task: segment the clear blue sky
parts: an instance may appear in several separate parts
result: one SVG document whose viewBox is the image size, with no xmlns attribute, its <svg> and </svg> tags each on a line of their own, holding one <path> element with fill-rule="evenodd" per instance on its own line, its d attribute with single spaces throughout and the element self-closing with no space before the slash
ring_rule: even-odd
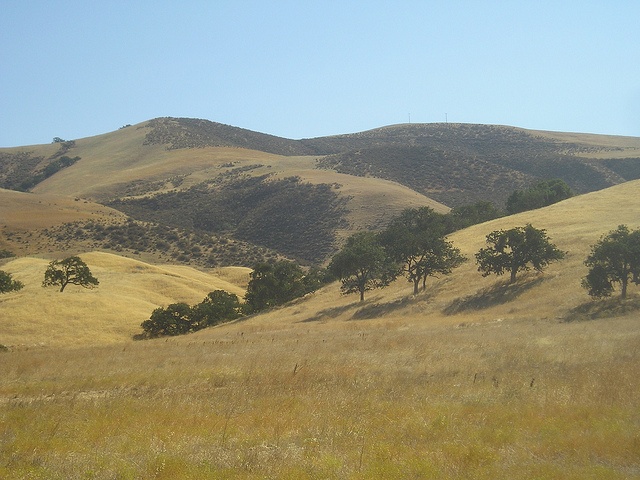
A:
<svg viewBox="0 0 640 480">
<path fill-rule="evenodd" d="M 501 124 L 537 129 L 640 136 L 640 1 L 348 1 L 189 1 L 56 1 L 2 0 L 0 7 L 0 147 L 48 143 L 56 136 L 70 140 L 99 134 L 160 116 L 178 116 L 202 118 L 288 138 L 303 138 L 355 132 L 395 123 L 450 122 Z"/>
</svg>

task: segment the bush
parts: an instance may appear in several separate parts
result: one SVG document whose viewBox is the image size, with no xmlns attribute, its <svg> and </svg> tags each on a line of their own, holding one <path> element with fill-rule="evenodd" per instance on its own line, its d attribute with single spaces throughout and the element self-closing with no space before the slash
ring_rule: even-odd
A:
<svg viewBox="0 0 640 480">
<path fill-rule="evenodd" d="M 571 189 L 562 179 L 554 179 L 552 180 L 543 181 L 524 191 L 517 190 L 512 193 L 507 200 L 506 209 L 509 214 L 513 214 L 544 207 L 574 196 Z"/>
<path fill-rule="evenodd" d="M 150 318 L 144 321 L 141 325 L 147 337 L 171 336 L 181 335 L 235 319 L 241 316 L 241 306 L 237 296 L 221 290 L 217 290 L 209 293 L 202 302 L 194 306 L 190 306 L 184 302 L 171 304 L 165 308 L 159 307 L 153 311 Z"/>
<path fill-rule="evenodd" d="M 25 286 L 22 282 L 12 279 L 12 275 L 4 271 L 0 270 L 0 293 L 5 293 L 13 291 L 17 291 L 23 288 Z"/>
</svg>

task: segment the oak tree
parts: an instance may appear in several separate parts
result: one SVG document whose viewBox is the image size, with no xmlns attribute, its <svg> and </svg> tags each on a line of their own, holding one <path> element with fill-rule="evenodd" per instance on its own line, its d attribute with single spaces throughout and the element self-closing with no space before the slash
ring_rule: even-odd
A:
<svg viewBox="0 0 640 480">
<path fill-rule="evenodd" d="M 517 272 L 529 270 L 532 266 L 536 271 L 542 271 L 549 263 L 564 258 L 565 254 L 550 242 L 545 230 L 534 228 L 530 223 L 523 227 L 517 227 L 507 230 L 499 230 L 491 232 L 486 238 L 487 247 L 481 249 L 475 256 L 479 271 L 485 276 L 492 274 L 501 275 L 506 272 L 510 274 L 510 283 L 515 283 Z"/>
<path fill-rule="evenodd" d="M 419 292 L 420 282 L 425 289 L 427 277 L 442 274 L 450 274 L 453 269 L 463 263 L 467 259 L 444 236 L 447 229 L 445 222 L 445 216 L 437 213 L 427 206 L 417 209 L 406 209 L 396 219 L 392 220 L 387 228 L 380 236 L 382 243 L 393 259 L 402 265 L 402 271 L 413 285 L 413 291 L 414 295 Z"/>
<path fill-rule="evenodd" d="M 328 268 L 331 273 L 342 282 L 341 290 L 344 294 L 353 293 L 360 293 L 360 301 L 364 301 L 364 296 L 366 291 L 388 285 L 399 273 L 398 265 L 390 258 L 385 249 L 381 244 L 376 234 L 372 232 L 360 232 L 349 237 L 341 251 L 334 255 Z"/>
<path fill-rule="evenodd" d="M 21 290 L 25 285 L 21 282 L 13 279 L 11 274 L 7 272 L 0 270 L 0 293 L 6 293 Z"/>
<path fill-rule="evenodd" d="M 62 293 L 68 284 L 72 284 L 87 288 L 93 288 L 100 283 L 92 274 L 86 263 L 77 256 L 73 256 L 60 260 L 54 260 L 50 262 L 44 276 L 43 287 L 54 286 L 59 286 Z"/>
<path fill-rule="evenodd" d="M 582 286 L 588 290 L 589 295 L 595 298 L 609 297 L 614 290 L 614 284 L 619 284 L 621 289 L 621 298 L 626 298 L 629 281 L 640 285 L 640 230 L 631 231 L 626 225 L 621 225 L 614 230 L 605 235 L 593 246 L 590 254 L 585 261 L 585 265 L 589 268 L 588 274 L 582 281 Z"/>
</svg>

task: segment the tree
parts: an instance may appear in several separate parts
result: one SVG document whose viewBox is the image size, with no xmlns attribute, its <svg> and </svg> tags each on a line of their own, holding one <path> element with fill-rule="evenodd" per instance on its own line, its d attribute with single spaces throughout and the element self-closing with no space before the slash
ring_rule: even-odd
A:
<svg viewBox="0 0 640 480">
<path fill-rule="evenodd" d="M 4 271 L 0 270 L 0 293 L 6 293 L 14 291 L 18 291 L 24 287 L 23 283 L 17 280 L 12 279 L 12 275 Z"/>
<path fill-rule="evenodd" d="M 282 260 L 274 263 L 260 263 L 254 266 L 247 288 L 244 307 L 245 313 L 253 313 L 285 303 L 315 290 L 318 284 L 295 262 Z"/>
<path fill-rule="evenodd" d="M 517 190 L 512 193 L 507 200 L 506 207 L 508 213 L 513 214 L 550 205 L 573 196 L 571 188 L 561 179 L 553 179 L 539 182 L 533 186 L 523 191 Z"/>
<path fill-rule="evenodd" d="M 418 294 L 420 283 L 425 289 L 427 277 L 451 273 L 452 269 L 464 262 L 466 258 L 448 241 L 444 237 L 446 230 L 443 215 L 438 214 L 428 207 L 423 207 L 419 209 L 405 209 L 400 216 L 390 222 L 389 226 L 380 236 L 381 242 L 393 260 L 402 265 L 402 270 L 413 285 L 413 294 Z"/>
<path fill-rule="evenodd" d="M 541 271 L 551 262 L 564 258 L 565 253 L 559 250 L 555 245 L 550 242 L 545 230 L 534 228 L 530 223 L 523 227 L 517 227 L 507 230 L 500 230 L 494 231 L 487 235 L 486 241 L 489 246 L 482 249 L 475 255 L 479 270 L 484 277 L 492 274 L 501 275 L 506 272 L 510 272 L 510 283 L 514 283 L 518 272 L 522 270 L 526 271 L 530 269 L 530 265 L 537 271 Z"/>
<path fill-rule="evenodd" d="M 191 307 L 187 304 L 182 302 L 171 304 L 166 308 L 158 307 L 152 313 L 150 319 L 144 321 L 141 325 L 143 329 L 148 335 L 153 337 L 158 336 L 173 336 L 187 333 L 192 330 L 191 313 Z"/>
<path fill-rule="evenodd" d="M 50 262 L 44 276 L 43 287 L 54 286 L 59 286 L 62 293 L 68 284 L 72 284 L 88 288 L 93 288 L 99 284 L 99 281 L 92 275 L 88 266 L 77 255 L 60 260 L 55 260 Z"/>
<path fill-rule="evenodd" d="M 342 282 L 341 290 L 344 294 L 360 292 L 360 301 L 364 301 L 364 295 L 366 291 L 388 285 L 399 273 L 398 265 L 390 258 L 374 232 L 359 232 L 348 238 L 342 250 L 333 257 L 329 266 L 329 271 Z"/>
<path fill-rule="evenodd" d="M 241 316 L 241 305 L 237 295 L 221 290 L 217 290 L 209 293 L 202 302 L 192 307 L 190 315 L 191 324 L 194 329 L 199 329 L 218 324 L 227 321 L 235 319 Z"/>
<path fill-rule="evenodd" d="M 590 254 L 585 261 L 585 265 L 590 268 L 587 275 L 582 281 L 582 286 L 588 290 L 589 295 L 595 298 L 601 298 L 610 296 L 614 290 L 614 284 L 620 284 L 621 290 L 621 298 L 626 298 L 629 281 L 640 285 L 640 230 L 630 231 L 626 225 L 619 225 L 616 230 L 611 231 L 600 239 L 593 247 Z"/>
<path fill-rule="evenodd" d="M 459 230 L 477 224 L 486 222 L 503 216 L 503 213 L 499 211 L 497 207 L 492 202 L 484 201 L 480 201 L 473 204 L 456 207 L 453 208 L 448 215 L 452 220 L 452 230 Z"/>
</svg>

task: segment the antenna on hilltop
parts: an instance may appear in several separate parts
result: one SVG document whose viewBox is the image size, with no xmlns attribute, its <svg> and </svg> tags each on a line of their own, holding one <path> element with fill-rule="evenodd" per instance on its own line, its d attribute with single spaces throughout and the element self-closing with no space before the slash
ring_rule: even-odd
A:
<svg viewBox="0 0 640 480">
<path fill-rule="evenodd" d="M 409 120 L 409 123 L 411 123 L 411 115 L 409 112 L 408 116 Z"/>
<path fill-rule="evenodd" d="M 449 114 L 445 113 L 445 123 L 448 123 L 448 115 Z"/>
</svg>

